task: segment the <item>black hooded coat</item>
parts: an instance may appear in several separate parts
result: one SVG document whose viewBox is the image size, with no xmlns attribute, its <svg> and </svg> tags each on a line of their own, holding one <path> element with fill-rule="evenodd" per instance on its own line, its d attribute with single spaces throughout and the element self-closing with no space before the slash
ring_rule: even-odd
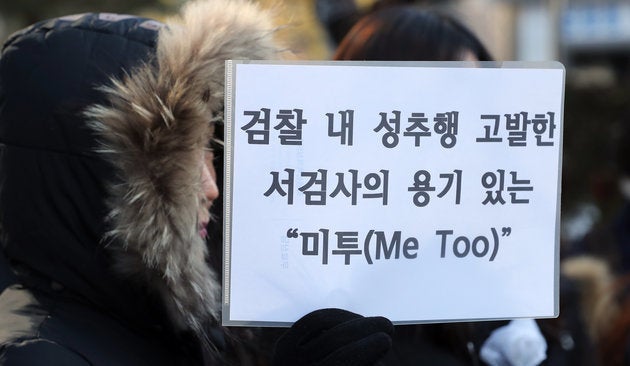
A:
<svg viewBox="0 0 630 366">
<path fill-rule="evenodd" d="M 213 336 L 219 313 L 220 282 L 208 264 L 210 254 L 198 232 L 200 158 L 213 132 L 212 121 L 222 117 L 224 59 L 269 59 L 277 52 L 270 39 L 272 30 L 259 8 L 242 0 L 216 0 L 188 4 L 179 20 L 167 26 L 145 18 L 107 14 L 85 14 L 40 22 L 11 36 L 4 45 L 0 58 L 0 242 L 11 271 L 11 284 L 0 295 L 0 365 L 188 365 L 219 362 L 223 337 Z"/>
</svg>

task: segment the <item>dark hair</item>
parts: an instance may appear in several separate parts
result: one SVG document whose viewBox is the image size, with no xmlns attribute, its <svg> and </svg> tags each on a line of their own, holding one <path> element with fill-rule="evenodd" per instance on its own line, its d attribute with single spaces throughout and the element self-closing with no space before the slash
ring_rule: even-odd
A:
<svg viewBox="0 0 630 366">
<path fill-rule="evenodd" d="M 365 16 L 355 24 L 341 42 L 334 56 L 334 60 L 378 60 L 401 61 L 454 61 L 461 60 L 464 52 L 469 51 L 480 61 L 491 61 L 492 57 L 483 45 L 473 33 L 457 20 L 445 14 L 433 10 L 421 9 L 410 6 L 395 6 L 379 10 Z"/>
</svg>

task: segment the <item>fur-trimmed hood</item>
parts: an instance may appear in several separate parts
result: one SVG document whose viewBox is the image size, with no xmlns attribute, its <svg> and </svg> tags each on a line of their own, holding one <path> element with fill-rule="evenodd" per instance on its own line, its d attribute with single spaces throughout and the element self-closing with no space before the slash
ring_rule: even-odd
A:
<svg viewBox="0 0 630 366">
<path fill-rule="evenodd" d="M 222 120 L 224 93 L 224 67 L 226 59 L 274 59 L 279 51 L 272 38 L 274 31 L 269 15 L 247 0 L 204 0 L 190 3 L 185 6 L 180 17 L 169 20 L 159 34 L 155 59 L 134 70 L 122 80 L 113 80 L 112 85 L 101 88 L 107 95 L 108 104 L 92 106 L 87 113 L 102 142 L 100 150 L 117 167 L 119 179 L 111 187 L 110 211 L 112 248 L 116 253 L 115 267 L 119 272 L 144 282 L 163 299 L 176 326 L 201 332 L 203 322 L 219 318 L 221 285 L 207 263 L 208 253 L 205 242 L 199 235 L 197 216 L 200 204 L 202 154 L 213 137 L 214 123 Z"/>
<path fill-rule="evenodd" d="M 193 330 L 203 338 L 203 324 L 219 320 L 221 285 L 207 260 L 222 253 L 209 253 L 205 242 L 199 234 L 197 213 L 203 203 L 200 193 L 204 149 L 213 135 L 213 125 L 223 119 L 224 69 L 226 59 L 277 59 L 280 51 L 272 39 L 275 31 L 270 14 L 249 0 L 196 0 L 184 6 L 180 15 L 162 24 L 149 19 L 109 14 L 83 14 L 40 22 L 8 38 L 0 57 L 0 242 L 21 283 L 54 298 L 69 297 L 140 329 L 164 329 Z M 162 322 L 165 310 L 169 321 Z"/>
</svg>

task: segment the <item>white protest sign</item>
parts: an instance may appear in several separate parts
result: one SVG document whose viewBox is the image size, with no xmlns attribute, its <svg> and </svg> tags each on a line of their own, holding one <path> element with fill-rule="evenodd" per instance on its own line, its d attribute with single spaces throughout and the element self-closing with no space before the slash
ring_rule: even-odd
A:
<svg viewBox="0 0 630 366">
<path fill-rule="evenodd" d="M 560 190 L 564 83 L 564 67 L 558 63 L 371 63 L 227 61 L 226 66 L 226 130 L 224 314 L 224 325 L 288 325 L 314 309 L 333 307 L 345 309 L 368 316 L 381 314 L 398 324 L 425 322 L 558 316 L 558 265 Z"/>
</svg>

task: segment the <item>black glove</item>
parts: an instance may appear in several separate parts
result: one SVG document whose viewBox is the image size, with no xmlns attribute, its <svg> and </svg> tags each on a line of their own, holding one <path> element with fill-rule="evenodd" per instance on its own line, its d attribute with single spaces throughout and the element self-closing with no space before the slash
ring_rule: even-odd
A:
<svg viewBox="0 0 630 366">
<path fill-rule="evenodd" d="M 393 331 L 393 325 L 389 320 L 383 317 L 366 317 L 347 311 L 339 309 L 322 309 L 307 314 L 299 320 L 280 338 L 276 344 L 273 360 L 273 366 L 370 366 L 375 364 L 388 352 L 392 345 L 391 335 Z"/>
</svg>

